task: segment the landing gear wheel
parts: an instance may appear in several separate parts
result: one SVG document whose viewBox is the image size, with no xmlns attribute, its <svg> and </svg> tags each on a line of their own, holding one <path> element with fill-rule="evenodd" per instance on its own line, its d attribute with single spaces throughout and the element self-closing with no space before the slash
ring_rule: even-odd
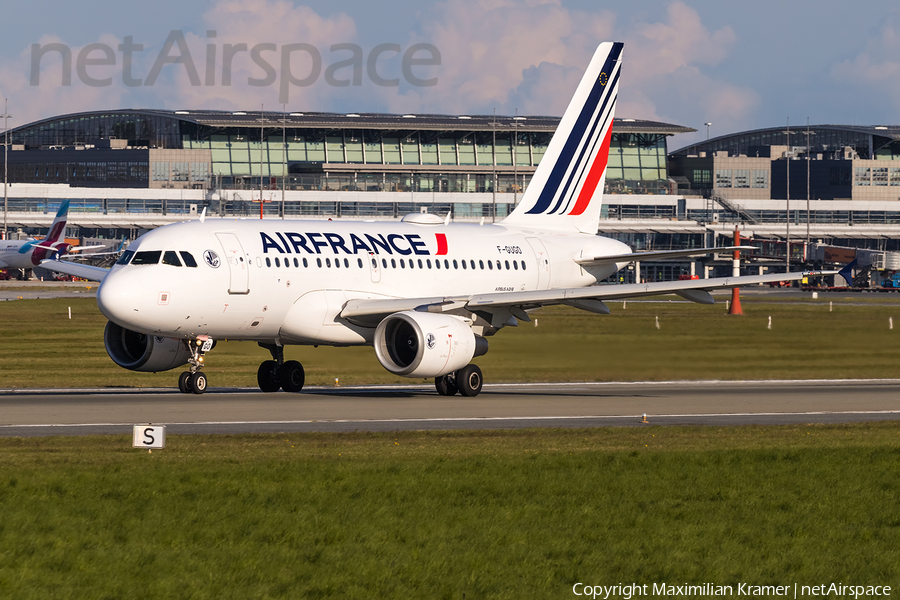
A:
<svg viewBox="0 0 900 600">
<path fill-rule="evenodd" d="M 277 362 L 273 360 L 266 360 L 259 366 L 257 379 L 260 390 L 267 393 L 277 392 L 281 386 L 281 381 L 279 380 Z"/>
<path fill-rule="evenodd" d="M 300 362 L 291 360 L 293 361 L 285 361 L 278 371 L 278 376 L 282 389 L 286 392 L 300 392 L 305 382 L 305 372 Z"/>
<path fill-rule="evenodd" d="M 195 394 L 203 394 L 207 387 L 207 379 L 204 373 L 198 371 L 190 375 L 189 382 L 191 391 Z"/>
<path fill-rule="evenodd" d="M 477 365 L 470 364 L 456 372 L 455 380 L 461 395 L 468 397 L 473 397 L 479 394 L 483 385 L 483 378 L 481 370 Z"/>
<path fill-rule="evenodd" d="M 191 383 L 190 379 L 192 375 L 190 371 L 186 371 L 179 375 L 178 386 L 179 390 L 183 393 L 191 393 L 192 391 L 190 384 Z"/>
<path fill-rule="evenodd" d="M 435 378 L 435 386 L 438 393 L 443 396 L 454 396 L 459 390 L 451 375 L 445 375 Z"/>
</svg>

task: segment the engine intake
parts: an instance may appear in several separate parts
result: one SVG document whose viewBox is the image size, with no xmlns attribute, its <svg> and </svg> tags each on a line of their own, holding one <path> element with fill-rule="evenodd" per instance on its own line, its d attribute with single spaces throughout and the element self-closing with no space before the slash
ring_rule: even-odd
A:
<svg viewBox="0 0 900 600">
<path fill-rule="evenodd" d="M 157 372 L 169 370 L 186 364 L 191 355 L 187 347 L 179 340 L 139 333 L 124 328 L 110 321 L 106 326 L 104 334 L 104 341 L 106 350 L 111 359 L 119 366 L 132 371 L 149 372 Z"/>
<path fill-rule="evenodd" d="M 487 342 L 484 338 L 476 337 L 468 323 L 458 316 L 408 311 L 393 314 L 382 320 L 376 328 L 374 346 L 379 362 L 389 371 L 398 375 L 414 378 L 436 377 L 456 371 L 469 363 L 473 357 L 487 352 Z"/>
</svg>

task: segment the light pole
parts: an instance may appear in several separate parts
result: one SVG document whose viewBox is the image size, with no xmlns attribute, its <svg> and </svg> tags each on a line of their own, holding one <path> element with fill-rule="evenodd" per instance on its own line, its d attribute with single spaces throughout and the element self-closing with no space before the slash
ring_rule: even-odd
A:
<svg viewBox="0 0 900 600">
<path fill-rule="evenodd" d="M 787 139 L 787 148 L 788 146 L 786 165 L 786 241 L 786 246 L 785 273 L 790 272 L 790 222 L 791 218 L 790 211 L 790 179 L 791 157 L 792 150 L 789 117 L 787 117 L 787 129 L 786 133 Z"/>
<path fill-rule="evenodd" d="M 491 222 L 494 223 L 496 214 L 496 195 L 497 183 L 496 160 L 496 109 L 494 107 L 492 123 L 492 216 Z"/>
<path fill-rule="evenodd" d="M 809 252 L 810 236 L 810 156 L 810 133 L 809 116 L 807 119 L 807 130 L 806 134 L 807 140 L 806 156 L 807 170 L 806 176 L 807 192 L 806 213 L 807 211 L 806 220 L 807 220 L 806 227 L 806 243 L 807 245 L 806 252 Z"/>
<path fill-rule="evenodd" d="M 711 122 L 706 122 L 705 125 L 707 129 L 707 142 L 710 138 L 710 129 L 709 129 L 712 124 Z"/>
<path fill-rule="evenodd" d="M 0 115 L 4 118 L 4 212 L 3 235 L 4 240 L 8 239 L 8 195 L 7 191 L 8 183 L 8 156 L 9 148 L 8 125 L 8 120 L 12 115 L 8 114 L 8 99 L 5 99 L 4 115 Z"/>
</svg>

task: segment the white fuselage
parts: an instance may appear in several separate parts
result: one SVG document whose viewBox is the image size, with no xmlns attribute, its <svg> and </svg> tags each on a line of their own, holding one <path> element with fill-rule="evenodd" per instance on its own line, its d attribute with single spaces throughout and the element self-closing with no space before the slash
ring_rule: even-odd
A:
<svg viewBox="0 0 900 600">
<path fill-rule="evenodd" d="M 42 240 L 0 240 L 0 268 L 29 269 L 39 265 L 40 261 L 54 255 L 54 250 L 35 246 L 46 243 Z M 48 244 L 54 248 L 60 247 L 69 248 L 68 244 L 64 242 L 57 242 Z"/>
<path fill-rule="evenodd" d="M 283 344 L 322 344 L 345 345 L 372 344 L 374 328 L 355 326 L 338 317 L 348 300 L 469 296 L 475 294 L 589 286 L 616 271 L 620 264 L 585 270 L 573 261 L 582 256 L 617 255 L 630 250 L 625 244 L 607 238 L 575 233 L 519 229 L 502 225 L 436 224 L 268 220 L 204 220 L 169 225 L 142 235 L 125 252 L 131 264 L 116 264 L 100 285 L 97 302 L 108 319 L 129 330 L 161 336 L 188 339 L 207 336 L 217 339 L 241 339 Z M 185 266 L 187 252 L 197 266 Z"/>
</svg>

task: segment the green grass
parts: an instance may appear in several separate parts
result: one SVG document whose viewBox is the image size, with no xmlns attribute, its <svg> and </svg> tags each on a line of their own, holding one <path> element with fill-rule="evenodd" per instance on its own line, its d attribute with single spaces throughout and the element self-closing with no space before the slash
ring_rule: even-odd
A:
<svg viewBox="0 0 900 600">
<path fill-rule="evenodd" d="M 829 313 L 829 300 L 772 302 L 769 296 L 744 297 L 744 317 L 727 316 L 724 305 L 708 306 L 671 302 L 610 304 L 613 314 L 604 317 L 565 307 L 546 308 L 533 314 L 539 326 L 527 322 L 490 337 L 490 353 L 475 360 L 484 370 L 487 381 L 567 381 L 816 378 L 900 378 L 895 356 L 900 348 L 900 319 L 897 330 L 888 329 L 889 317 L 900 317 L 900 304 L 880 297 L 839 303 Z M 0 302 L 0 387 L 172 387 L 178 370 L 159 374 L 134 373 L 118 368 L 107 356 L 101 340 L 105 321 L 92 298 Z M 285 357 L 303 362 L 309 385 L 331 385 L 337 376 L 343 384 L 410 383 L 409 379 L 394 377 L 379 365 L 371 348 L 287 347 Z M 212 386 L 255 386 L 257 365 L 270 356 L 253 342 L 223 342 L 207 355 L 206 370 Z M 770 315 L 773 329 L 766 329 Z M 72 320 L 66 316 L 71 305 Z"/>
<path fill-rule="evenodd" d="M 667 583 L 768 584 L 837 582 L 897 586 L 900 582 L 900 424 L 883 424 L 720 428 L 671 427 L 497 432 L 415 432 L 391 434 L 301 434 L 226 436 L 169 436 L 166 449 L 149 453 L 132 449 L 126 436 L 0 440 L 0 597 L 13 598 L 235 598 L 568 598 L 574 583 Z"/>
</svg>

